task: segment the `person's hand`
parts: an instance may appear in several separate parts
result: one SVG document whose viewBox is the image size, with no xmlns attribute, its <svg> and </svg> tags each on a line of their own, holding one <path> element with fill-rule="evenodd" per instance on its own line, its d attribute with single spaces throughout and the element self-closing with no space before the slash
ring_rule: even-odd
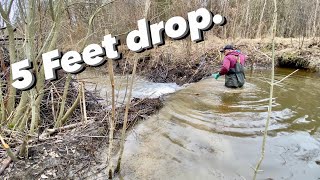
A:
<svg viewBox="0 0 320 180">
<path fill-rule="evenodd" d="M 217 80 L 220 76 L 220 74 L 218 73 L 214 74 L 212 74 L 212 77 L 216 79 Z"/>
</svg>

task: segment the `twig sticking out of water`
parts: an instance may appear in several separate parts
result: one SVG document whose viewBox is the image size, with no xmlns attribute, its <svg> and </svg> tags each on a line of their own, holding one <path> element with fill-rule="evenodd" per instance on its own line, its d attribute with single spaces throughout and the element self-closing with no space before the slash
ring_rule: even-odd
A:
<svg viewBox="0 0 320 180">
<path fill-rule="evenodd" d="M 279 81 L 275 82 L 274 76 L 275 76 L 274 66 L 275 64 L 275 38 L 277 27 L 277 0 L 274 0 L 274 16 L 273 29 L 272 48 L 272 67 L 270 85 L 270 94 L 269 99 L 268 114 L 264 132 L 262 145 L 261 148 L 261 155 L 260 159 L 257 164 L 254 170 L 254 173 L 253 180 L 256 180 L 257 174 L 259 172 L 261 172 L 260 167 L 265 155 L 265 148 L 269 125 L 272 111 L 273 92 L 274 86 L 280 83 L 291 76 L 299 70 L 296 70 L 290 74 L 283 78 Z"/>
<path fill-rule="evenodd" d="M 266 141 L 269 125 L 271 115 L 272 111 L 272 101 L 273 97 L 274 81 L 274 77 L 275 71 L 274 73 L 275 55 L 275 38 L 277 26 L 277 0 L 274 0 L 274 18 L 272 36 L 272 68 L 270 86 L 270 95 L 269 100 L 268 115 L 266 123 L 265 128 L 262 145 L 261 150 L 261 155 L 260 159 L 257 164 L 255 168 L 254 173 L 253 180 L 256 180 L 257 174 L 258 172 L 265 155 L 265 147 Z"/>
<path fill-rule="evenodd" d="M 125 109 L 124 120 L 121 137 L 120 150 L 119 156 L 116 169 L 115 168 L 115 173 L 116 173 L 120 172 L 121 166 L 121 162 L 124 149 L 124 143 L 127 128 L 128 120 L 128 114 L 131 102 L 131 98 L 132 94 L 133 84 L 136 72 L 138 59 L 136 57 L 135 59 L 132 76 L 131 79 L 127 100 L 126 106 Z"/>
<path fill-rule="evenodd" d="M 108 67 L 108 73 L 109 73 L 112 90 L 111 95 L 112 96 L 111 101 L 112 105 L 111 118 L 109 115 L 109 146 L 108 155 L 109 167 L 108 169 L 109 179 L 112 179 L 113 175 L 113 166 L 111 158 L 111 155 L 113 147 L 113 138 L 115 127 L 115 89 L 115 85 L 113 67 L 113 60 L 109 60 Z"/>
</svg>

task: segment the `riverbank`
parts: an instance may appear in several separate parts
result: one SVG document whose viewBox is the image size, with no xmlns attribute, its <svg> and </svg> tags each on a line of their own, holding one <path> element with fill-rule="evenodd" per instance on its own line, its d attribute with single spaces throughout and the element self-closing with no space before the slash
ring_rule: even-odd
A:
<svg viewBox="0 0 320 180">
<path fill-rule="evenodd" d="M 140 54 L 136 54 L 126 51 L 122 51 L 124 59 L 117 61 L 115 68 L 117 73 L 131 73 L 133 65 L 132 57 L 139 59 L 138 66 L 138 74 L 154 82 L 159 82 L 163 83 L 174 82 L 180 85 L 188 83 L 197 82 L 204 78 L 209 76 L 214 72 L 219 71 L 223 57 L 218 51 L 227 44 L 232 44 L 248 56 L 246 64 L 246 69 L 250 70 L 257 69 L 269 69 L 271 66 L 272 46 L 270 38 L 260 39 L 247 39 L 225 40 L 214 37 L 207 37 L 205 41 L 198 43 L 192 43 L 186 40 L 176 41 L 168 41 L 165 45 L 147 51 Z M 305 69 L 314 72 L 320 72 L 320 42 L 312 39 L 294 39 L 276 38 L 276 66 L 284 68 Z M 125 57 L 131 57 L 128 59 Z"/>
</svg>

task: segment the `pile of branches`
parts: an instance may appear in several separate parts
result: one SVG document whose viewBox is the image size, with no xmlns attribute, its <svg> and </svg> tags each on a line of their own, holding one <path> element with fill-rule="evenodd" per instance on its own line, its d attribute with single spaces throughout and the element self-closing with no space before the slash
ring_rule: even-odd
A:
<svg viewBox="0 0 320 180">
<path fill-rule="evenodd" d="M 46 177 L 50 179 L 87 178 L 89 170 L 91 173 L 97 166 L 97 170 L 93 172 L 97 173 L 106 170 L 100 166 L 105 160 L 99 154 L 97 157 L 97 152 L 101 151 L 101 148 L 108 145 L 108 115 L 111 110 L 106 110 L 107 117 L 101 120 L 96 117 L 96 120 L 91 120 L 86 123 L 79 122 L 55 129 L 47 129 L 41 134 L 38 141 L 34 141 L 29 144 L 29 152 L 28 159 L 14 163 L 4 172 L 3 177 L 15 179 L 20 179 L 26 177 L 28 179 Z M 156 113 L 163 105 L 161 98 L 151 99 L 147 98 L 145 99 L 133 98 L 128 112 L 128 127 L 132 127 L 137 121 L 145 119 L 149 116 Z M 125 107 L 118 107 L 116 110 L 116 115 L 117 119 L 116 124 L 116 130 L 118 131 L 122 129 Z M 43 139 L 43 135 L 47 133 L 48 136 Z M 2 152 L 0 156 L 6 153 Z"/>
<path fill-rule="evenodd" d="M 130 103 L 131 105 L 128 112 L 128 127 L 129 127 L 133 126 L 135 122 L 145 119 L 149 116 L 153 115 L 154 114 L 163 107 L 163 103 L 161 99 L 159 98 L 152 99 L 148 98 L 143 99 L 137 98 L 133 98 Z M 123 119 L 125 112 L 125 107 L 120 107 L 116 108 L 117 119 L 116 124 L 117 129 L 121 128 L 123 124 Z"/>
<path fill-rule="evenodd" d="M 37 93 L 43 93 L 43 97 L 40 106 L 40 120 L 37 135 L 37 137 L 27 133 L 30 127 L 26 127 L 24 132 L 17 131 L 10 129 L 13 127 L 1 127 L 1 133 L 6 142 L 10 145 L 10 150 L 14 155 L 9 157 L 6 150 L 0 150 L 0 159 L 3 159 L 0 169 L 0 175 L 5 172 L 4 177 L 12 177 L 12 173 L 16 177 L 42 177 L 43 168 L 53 169 L 63 175 L 61 178 L 67 176 L 66 172 L 78 172 L 79 169 L 87 169 L 88 165 L 83 163 L 83 157 L 86 157 L 86 162 L 97 161 L 95 152 L 99 150 L 102 140 L 101 138 L 105 138 L 103 142 L 107 142 L 109 123 L 108 121 L 111 114 L 111 110 L 108 106 L 101 103 L 101 98 L 97 95 L 98 93 L 86 90 L 83 82 L 80 82 L 73 78 L 69 79 L 62 71 L 58 71 L 59 80 L 55 81 L 46 81 L 43 91 Z M 142 120 L 155 113 L 163 106 L 161 99 L 141 99 L 133 98 L 130 104 L 128 115 L 128 127 L 133 126 L 138 120 Z M 125 113 L 125 107 L 116 107 L 116 130 L 122 129 Z M 62 107 L 64 107 L 63 113 L 72 112 L 65 122 L 61 126 L 55 126 Z M 2 84 L 2 92 L 4 96 L 9 84 L 9 78 L 5 74 L 1 74 Z M 20 101 L 22 91 L 18 90 L 16 96 L 16 107 Z M 67 164 L 62 170 L 58 168 L 57 164 Z M 51 152 L 51 154 L 58 154 L 57 157 L 48 156 L 46 152 Z M 6 64 L 5 69 L 10 73 L 10 65 Z M 31 165 L 36 170 L 32 172 L 28 170 Z M 21 158 L 25 157 L 24 161 L 19 161 L 16 157 Z M 17 162 L 11 164 L 10 168 L 7 168 L 13 160 Z M 69 153 L 67 152 L 77 150 L 77 153 Z M 68 89 L 65 98 L 64 96 L 66 88 Z M 69 147 L 65 152 L 60 150 Z M 70 164 L 70 159 L 74 161 Z M 92 146 L 96 147 L 93 150 Z M 87 172 L 85 170 L 80 172 Z M 33 172 L 40 172 L 35 174 Z"/>
<path fill-rule="evenodd" d="M 46 82 L 46 89 L 41 105 L 40 109 L 42 122 L 41 128 L 42 130 L 48 128 L 53 128 L 54 124 L 54 120 L 57 119 L 59 109 L 62 101 L 64 89 L 65 87 L 66 77 L 64 77 L 59 80 L 55 82 Z M 85 106 L 86 111 L 86 115 L 89 120 L 103 119 L 106 114 L 106 110 L 99 100 L 102 99 L 94 93 L 89 91 L 84 88 Z M 65 111 L 71 108 L 71 107 L 76 100 L 80 92 L 81 94 L 80 87 L 80 83 L 72 78 L 68 88 L 68 92 L 67 96 L 65 100 Z M 81 122 L 84 117 L 83 97 L 80 102 L 76 108 L 71 115 L 65 125 Z"/>
<path fill-rule="evenodd" d="M 53 82 L 49 81 L 45 82 L 44 94 L 40 107 L 40 120 L 37 135 L 36 137 L 27 134 L 29 127 L 27 127 L 23 132 L 14 130 L 13 131 L 11 126 L 1 126 L 1 138 L 3 138 L 2 144 L 9 144 L 11 148 L 0 149 L 0 159 L 2 159 L 2 165 L 0 168 L 0 174 L 5 170 L 13 159 L 21 156 L 30 157 L 29 152 L 22 149 L 31 147 L 48 140 L 49 144 L 52 139 L 48 136 L 56 134 L 59 131 L 72 129 L 79 126 L 79 122 L 83 122 L 84 118 L 84 109 L 86 109 L 86 115 L 91 122 L 103 119 L 107 113 L 103 105 L 98 100 L 96 96 L 92 92 L 85 90 L 83 92 L 85 98 L 81 98 L 82 102 L 77 104 L 74 110 L 62 127 L 58 128 L 54 128 L 62 101 L 66 82 L 66 78 L 64 77 L 57 81 Z M 79 97 L 79 93 L 83 93 L 79 82 L 71 78 L 68 88 L 68 92 L 65 99 L 64 110 L 63 112 L 67 112 L 72 107 L 74 103 Z M 20 101 L 22 92 L 17 90 L 16 101 L 16 107 Z M 3 81 L 2 85 L 2 89 L 9 85 L 6 78 L 1 77 Z M 47 133 L 48 128 L 52 130 Z M 15 155 L 6 154 L 10 152 Z M 27 154 L 20 154 L 23 152 L 27 152 Z M 44 134 L 43 138 L 39 137 Z"/>
<path fill-rule="evenodd" d="M 210 76 L 214 72 L 215 68 L 220 68 L 221 62 L 219 59 L 221 57 L 213 51 L 211 51 L 204 54 L 199 57 L 193 58 L 185 55 L 180 57 L 173 56 L 172 54 L 164 52 L 157 54 L 149 55 L 139 58 L 137 70 L 138 74 L 144 77 L 153 82 L 162 83 L 170 83 L 174 82 L 181 85 L 188 83 L 198 82 L 205 77 Z M 125 72 L 129 73 L 133 66 L 130 61 L 118 61 L 115 67 L 117 73 Z"/>
</svg>

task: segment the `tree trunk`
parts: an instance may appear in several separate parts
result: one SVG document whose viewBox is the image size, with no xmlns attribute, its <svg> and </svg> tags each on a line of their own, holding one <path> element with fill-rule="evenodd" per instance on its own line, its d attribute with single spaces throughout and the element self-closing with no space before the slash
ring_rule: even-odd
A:
<svg viewBox="0 0 320 180">
<path fill-rule="evenodd" d="M 264 0 L 264 4 L 262 10 L 261 11 L 260 18 L 257 31 L 256 36 L 256 38 L 260 38 L 261 36 L 261 30 L 262 22 L 264 14 L 267 1 L 268 0 Z"/>
<path fill-rule="evenodd" d="M 23 91 L 21 96 L 20 101 L 18 105 L 15 110 L 15 113 L 11 121 L 9 121 L 9 124 L 14 125 L 18 123 L 22 118 L 23 116 L 26 112 L 25 110 L 26 110 L 27 105 L 29 101 L 28 93 L 27 91 Z"/>
<path fill-rule="evenodd" d="M 41 107 L 37 107 L 36 104 L 36 93 L 34 89 L 33 90 L 32 88 L 30 97 L 31 101 L 31 119 L 30 130 L 30 134 L 34 134 L 36 128 L 37 128 L 38 124 L 39 120 L 38 122 L 38 117 L 36 117 L 40 115 L 38 114 L 37 113 L 36 109 Z"/>
<path fill-rule="evenodd" d="M 26 37 L 28 41 L 26 43 L 26 55 L 28 59 L 32 61 L 34 65 L 35 65 L 37 65 L 37 61 L 35 58 L 35 45 L 34 41 L 35 37 L 35 20 L 36 4 L 35 0 L 29 0 L 28 3 L 27 16 L 27 20 Z M 35 129 L 38 125 L 39 113 L 38 115 L 36 109 L 41 107 L 39 105 L 37 108 L 35 101 L 36 101 L 37 93 L 36 88 L 32 88 L 30 92 L 31 112 L 31 117 L 30 132 L 32 135 L 35 131 Z M 35 67 L 34 71 L 36 72 L 38 68 L 36 66 Z"/>
<path fill-rule="evenodd" d="M 317 30 L 317 16 L 318 12 L 317 14 L 319 5 L 319 0 L 317 0 L 315 10 L 314 20 L 313 25 L 313 38 L 317 37 L 316 36 Z"/>
<path fill-rule="evenodd" d="M 9 48 L 10 60 L 10 64 L 12 64 L 16 62 L 16 44 L 15 44 L 13 28 L 10 23 L 6 23 L 7 27 L 7 31 L 9 35 Z M 14 111 L 15 105 L 16 90 L 12 85 L 11 87 L 12 82 L 13 82 L 11 78 L 10 78 L 9 82 L 8 91 L 8 97 L 6 107 L 7 111 L 7 115 L 9 115 Z M 11 76 L 9 76 L 12 77 L 12 72 L 10 72 Z"/>
<path fill-rule="evenodd" d="M 65 105 L 68 93 L 69 87 L 71 80 L 71 74 L 67 74 L 69 75 L 66 78 L 65 84 L 64 86 L 64 90 L 62 98 L 62 101 L 60 105 L 58 118 L 56 119 L 55 128 L 61 127 L 63 124 L 62 125 L 61 120 L 64 114 Z"/>
<path fill-rule="evenodd" d="M 249 24 L 249 17 L 250 5 L 250 1 L 252 0 L 248 0 L 247 3 L 246 17 L 245 22 L 244 37 L 244 38 L 247 37 L 247 33 Z"/>
<path fill-rule="evenodd" d="M 1 5 L 3 4 L 0 4 L 0 13 L 6 25 L 6 30 L 8 34 L 9 44 L 9 48 L 10 64 L 14 63 L 17 61 L 16 58 L 16 46 L 14 36 L 14 30 L 12 26 L 12 23 L 9 17 L 10 17 L 10 13 L 12 6 L 13 0 L 12 0 L 9 2 L 9 6 L 5 11 L 4 6 Z M 7 96 L 5 100 L 6 112 L 7 112 L 6 116 L 10 115 L 13 112 L 15 105 L 16 90 L 12 85 L 11 87 L 12 82 L 11 77 L 8 83 L 9 84 L 8 89 Z M 10 75 L 12 75 L 12 72 L 10 72 Z"/>
<path fill-rule="evenodd" d="M 81 92 L 81 88 L 79 88 L 78 93 L 77 99 L 76 100 L 71 107 L 65 114 L 61 119 L 60 122 L 61 126 L 56 127 L 55 125 L 55 128 L 61 127 L 64 123 L 65 124 L 67 120 L 72 114 L 78 105 L 80 105 Z"/>
<path fill-rule="evenodd" d="M 18 129 L 20 132 L 24 132 L 27 128 L 28 127 L 27 124 L 28 121 L 30 116 L 30 108 L 32 108 L 28 106 L 26 109 L 26 110 L 23 116 L 22 115 L 22 119 L 18 122 L 17 126 L 18 124 Z"/>
<path fill-rule="evenodd" d="M 149 12 L 149 11 L 151 4 L 151 0 L 146 0 L 145 4 L 145 8 L 143 16 L 145 17 L 143 18 L 146 18 L 147 20 Z"/>
</svg>

